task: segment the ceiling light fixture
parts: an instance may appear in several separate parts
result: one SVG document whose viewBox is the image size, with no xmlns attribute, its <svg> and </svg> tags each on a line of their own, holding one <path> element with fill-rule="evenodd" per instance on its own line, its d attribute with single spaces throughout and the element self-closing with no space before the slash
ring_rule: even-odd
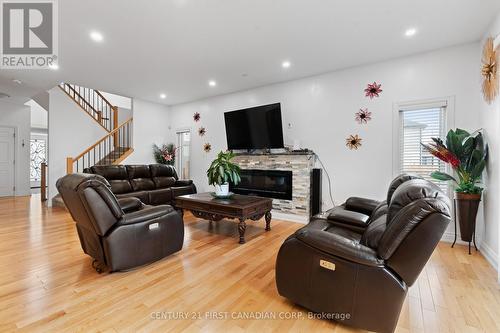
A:
<svg viewBox="0 0 500 333">
<path fill-rule="evenodd" d="M 289 68 L 291 65 L 290 61 L 283 61 L 282 63 L 282 67 L 285 68 Z"/>
<path fill-rule="evenodd" d="M 90 34 L 91 39 L 97 42 L 99 42 L 103 41 L 104 38 L 102 34 L 96 31 L 92 31 Z"/>
<path fill-rule="evenodd" d="M 162 93 L 161 95 L 160 93 L 160 98 L 163 99 L 164 99 L 168 96 L 166 94 Z"/>
<path fill-rule="evenodd" d="M 405 31 L 405 36 L 408 37 L 412 37 L 417 34 L 417 29 L 415 28 L 410 28 Z"/>
<path fill-rule="evenodd" d="M 210 80 L 208 83 L 210 87 L 215 87 L 217 84 L 215 80 Z"/>
</svg>

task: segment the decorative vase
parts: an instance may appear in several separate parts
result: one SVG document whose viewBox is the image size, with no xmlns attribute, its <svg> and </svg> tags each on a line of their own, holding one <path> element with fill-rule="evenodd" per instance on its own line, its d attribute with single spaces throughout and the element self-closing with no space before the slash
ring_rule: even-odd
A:
<svg viewBox="0 0 500 333">
<path fill-rule="evenodd" d="M 215 192 L 217 196 L 227 196 L 229 193 L 229 184 L 227 183 L 226 183 L 219 185 L 215 185 Z"/>
<path fill-rule="evenodd" d="M 473 236 L 475 231 L 476 222 L 476 218 L 480 200 L 481 202 L 481 194 L 469 194 L 456 192 L 455 195 L 456 211 L 455 215 L 459 222 L 460 230 L 460 235 L 462 240 L 469 243 L 473 240 Z"/>
</svg>

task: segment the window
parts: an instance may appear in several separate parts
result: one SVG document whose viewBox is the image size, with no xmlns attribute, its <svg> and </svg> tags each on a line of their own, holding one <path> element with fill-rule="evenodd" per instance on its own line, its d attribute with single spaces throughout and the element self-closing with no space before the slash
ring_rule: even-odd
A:
<svg viewBox="0 0 500 333">
<path fill-rule="evenodd" d="M 399 112 L 400 125 L 399 132 L 400 135 L 399 140 L 399 172 L 417 174 L 428 180 L 432 181 L 438 185 L 447 193 L 449 184 L 435 180 L 430 177 L 431 172 L 437 171 L 446 172 L 447 168 L 446 164 L 429 153 L 422 147 L 421 143 L 432 143 L 431 137 L 439 137 L 445 140 L 446 132 L 446 112 L 447 104 L 444 100 L 443 102 L 424 105 L 417 105 L 400 107 Z"/>
<path fill-rule="evenodd" d="M 177 161 L 176 162 L 176 168 L 180 179 L 190 179 L 190 160 L 189 162 L 190 156 L 190 130 L 183 130 L 181 131 L 177 131 L 177 144 L 178 150 L 176 156 Z"/>
</svg>

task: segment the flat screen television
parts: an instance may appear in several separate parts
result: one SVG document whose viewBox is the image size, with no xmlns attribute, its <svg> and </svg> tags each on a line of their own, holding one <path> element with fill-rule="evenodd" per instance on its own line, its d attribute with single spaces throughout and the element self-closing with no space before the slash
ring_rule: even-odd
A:
<svg viewBox="0 0 500 333">
<path fill-rule="evenodd" d="M 270 149 L 283 148 L 284 146 L 280 103 L 261 106 L 227 112 L 224 113 L 225 121 L 226 134 L 228 150 L 243 149 Z"/>
</svg>

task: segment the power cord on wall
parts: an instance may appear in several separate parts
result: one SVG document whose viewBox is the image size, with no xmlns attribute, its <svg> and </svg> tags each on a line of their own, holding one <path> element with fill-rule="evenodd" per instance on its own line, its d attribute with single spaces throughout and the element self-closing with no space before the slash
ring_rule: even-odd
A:
<svg viewBox="0 0 500 333">
<path fill-rule="evenodd" d="M 336 206 L 332 195 L 332 189 L 331 180 L 327 170 L 321 160 L 318 154 L 316 153 L 314 153 L 315 156 L 319 162 L 327 177 L 329 188 L 329 196 L 333 206 L 334 207 Z"/>
</svg>

